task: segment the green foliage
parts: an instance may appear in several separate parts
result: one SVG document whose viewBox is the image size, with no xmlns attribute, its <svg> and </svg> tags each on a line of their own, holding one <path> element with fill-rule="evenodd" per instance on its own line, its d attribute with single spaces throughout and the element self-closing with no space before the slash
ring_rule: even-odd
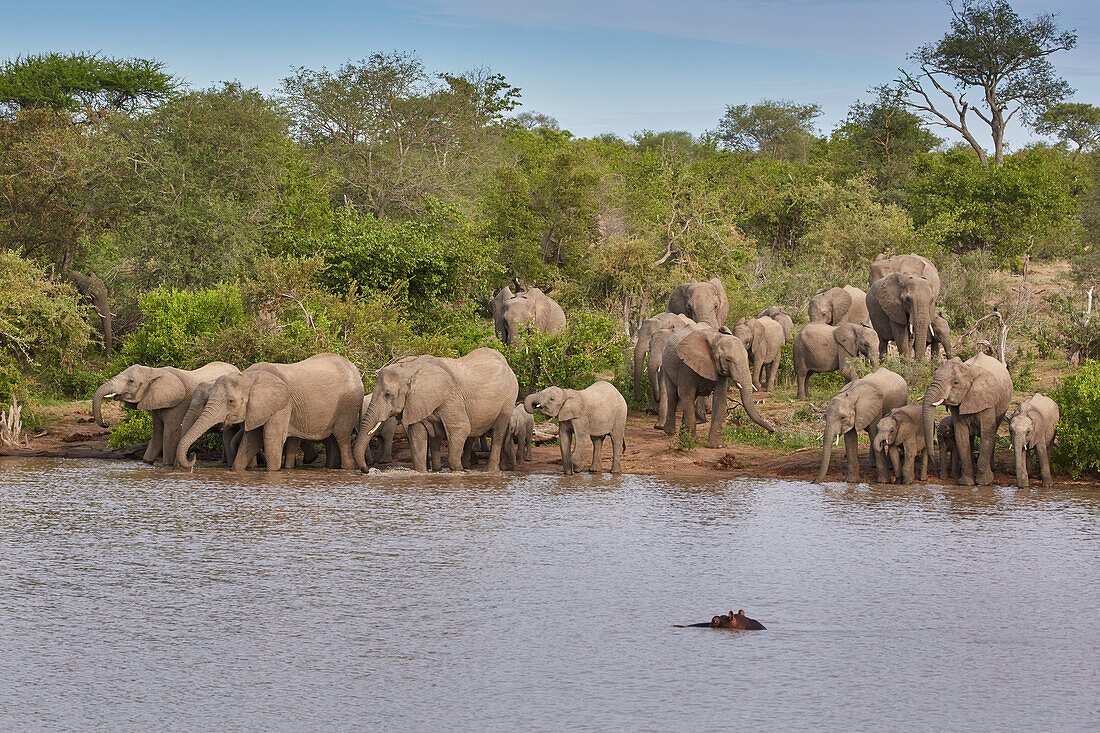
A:
<svg viewBox="0 0 1100 733">
<path fill-rule="evenodd" d="M 821 180 L 806 193 L 806 199 L 814 206 L 816 215 L 799 241 L 799 253 L 815 260 L 837 260 L 870 262 L 880 253 L 886 251 L 906 252 L 912 249 L 916 236 L 909 215 L 900 207 L 894 204 L 883 204 L 876 201 L 874 188 L 866 178 L 857 178 L 840 185 Z"/>
<path fill-rule="evenodd" d="M 557 335 L 549 335 L 533 329 L 525 330 L 519 343 L 510 345 L 496 345 L 508 360 L 519 381 L 521 395 L 532 393 L 549 386 L 577 389 L 586 388 L 599 379 L 612 380 L 625 371 L 625 354 L 628 342 L 619 325 L 606 316 L 589 312 L 578 311 L 570 313 L 567 331 Z"/>
<path fill-rule="evenodd" d="M 1080 370 L 1064 378 L 1052 397 L 1059 404 L 1060 418 L 1057 428 L 1057 438 L 1052 457 L 1056 464 L 1069 470 L 1075 478 L 1088 474 L 1100 474 L 1100 361 L 1090 361 L 1082 364 Z"/>
<path fill-rule="evenodd" d="M 202 337 L 218 334 L 245 321 L 244 305 L 238 286 L 222 284 L 214 288 L 195 291 L 183 291 L 170 288 L 160 288 L 144 293 L 138 298 L 144 321 L 139 329 L 129 335 L 113 361 L 113 374 L 135 362 L 153 367 L 168 366 L 191 368 L 202 365 L 196 362 Z"/>
<path fill-rule="evenodd" d="M 724 425 L 722 433 L 724 442 L 741 444 L 776 449 L 786 452 L 790 452 L 809 447 L 820 446 L 822 439 L 821 431 L 816 429 L 787 428 L 777 427 L 774 433 L 769 433 L 761 427 L 745 419 L 743 424 L 738 417 L 738 423 Z"/>
<path fill-rule="evenodd" d="M 175 80 L 163 70 L 164 66 L 161 62 L 145 59 L 115 59 L 92 54 L 76 53 L 64 54 L 56 52 L 23 56 L 6 60 L 0 66 L 0 105 L 15 109 L 46 108 L 58 113 L 94 112 L 105 109 L 131 109 L 138 105 L 165 98 L 177 87 Z"/>
<path fill-rule="evenodd" d="M 758 152 L 769 157 L 805 158 L 809 140 L 813 138 L 813 121 L 823 113 L 817 104 L 800 105 L 788 100 L 763 100 L 755 105 L 729 105 L 719 122 L 716 137 L 732 149 L 747 152 Z"/>
<path fill-rule="evenodd" d="M 151 440 L 152 424 L 152 414 L 143 410 L 126 410 L 122 421 L 110 431 L 109 446 L 114 449 L 145 442 Z"/>
<path fill-rule="evenodd" d="M 76 290 L 69 284 L 49 278 L 47 272 L 34 263 L 21 258 L 13 252 L 0 249 L 0 373 L 7 375 L 3 379 L 8 391 L 21 391 L 33 380 L 50 391 L 60 391 L 68 382 L 66 377 L 83 366 L 86 351 L 90 344 L 90 308 L 81 304 Z"/>
<path fill-rule="evenodd" d="M 1056 136 L 1059 140 L 1073 142 L 1076 146 L 1075 155 L 1085 148 L 1094 146 L 1100 142 L 1100 107 L 1085 103 L 1059 103 L 1044 110 L 1036 119 L 1034 126 L 1038 133 Z"/>
</svg>

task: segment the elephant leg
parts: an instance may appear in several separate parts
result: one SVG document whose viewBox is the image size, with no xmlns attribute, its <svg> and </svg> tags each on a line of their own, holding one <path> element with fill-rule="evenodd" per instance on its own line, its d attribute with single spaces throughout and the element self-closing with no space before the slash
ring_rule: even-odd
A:
<svg viewBox="0 0 1100 733">
<path fill-rule="evenodd" d="M 927 480 L 928 476 L 929 452 L 926 448 L 919 451 L 920 461 L 921 459 L 919 477 L 921 481 Z"/>
<path fill-rule="evenodd" d="M 143 461 L 147 463 L 153 463 L 162 452 L 163 446 L 163 442 L 164 424 L 159 415 L 153 414 L 152 419 L 151 437 L 143 456 Z"/>
<path fill-rule="evenodd" d="M 488 464 L 486 470 L 494 473 L 500 471 L 501 461 L 501 457 L 505 442 L 511 441 L 507 436 L 508 432 L 508 427 L 511 417 L 511 413 L 507 411 L 500 413 L 491 430 L 491 442 L 489 446 L 489 451 Z"/>
<path fill-rule="evenodd" d="M 391 418 L 383 422 L 379 432 L 381 437 L 380 454 L 377 460 L 379 463 L 386 464 L 392 462 L 392 448 L 397 425 L 396 419 Z"/>
<path fill-rule="evenodd" d="M 263 447 L 267 465 L 266 470 L 272 472 L 281 470 L 283 462 L 283 454 L 284 444 L 286 440 L 285 430 L 274 429 L 269 425 L 264 426 Z"/>
<path fill-rule="evenodd" d="M 694 410 L 695 410 L 696 425 L 706 423 L 708 419 L 706 408 L 706 402 L 704 397 L 696 397 Z"/>
<path fill-rule="evenodd" d="M 655 425 L 656 429 L 662 430 L 668 435 L 673 435 L 675 431 L 675 417 L 678 406 L 678 395 L 677 388 L 667 376 L 662 376 L 659 400 L 658 420 Z"/>
<path fill-rule="evenodd" d="M 901 324 L 891 321 L 891 326 L 893 334 L 893 339 L 897 347 L 899 354 L 902 358 L 912 358 L 912 352 L 911 343 L 909 339 L 908 323 Z"/>
<path fill-rule="evenodd" d="M 892 446 L 892 448 L 889 452 L 889 457 L 891 469 L 895 480 L 900 480 L 902 475 L 903 470 L 901 464 L 901 458 L 900 453 L 896 446 Z"/>
<path fill-rule="evenodd" d="M 284 444 L 283 449 L 284 454 L 283 467 L 292 469 L 297 467 L 298 463 L 298 454 L 301 444 L 301 439 L 298 437 L 288 437 Z"/>
<path fill-rule="evenodd" d="M 780 362 L 778 359 L 772 361 L 768 368 L 768 374 L 766 384 L 766 388 L 769 392 L 774 390 L 777 380 L 777 375 Z"/>
<path fill-rule="evenodd" d="M 624 435 L 625 429 L 612 430 L 611 436 L 612 444 L 612 463 L 611 470 L 612 474 L 617 474 L 621 473 L 621 459 L 624 448 Z"/>
<path fill-rule="evenodd" d="M 1053 482 L 1049 454 L 1054 441 L 1048 443 L 1040 442 L 1036 449 L 1038 455 L 1040 466 L 1040 471 L 1042 478 L 1043 486 L 1046 487 L 1052 486 Z"/>
<path fill-rule="evenodd" d="M 752 366 L 753 370 L 752 381 L 754 389 L 761 392 L 763 388 L 761 380 L 761 374 L 763 370 L 763 363 L 759 358 L 754 358 Z"/>
<path fill-rule="evenodd" d="M 467 470 L 471 467 L 476 465 L 479 461 L 475 448 L 475 438 L 468 438 L 463 447 L 462 460 L 463 469 Z"/>
<path fill-rule="evenodd" d="M 890 479 L 889 474 L 889 469 L 886 463 L 884 455 L 880 452 L 876 452 L 873 447 L 877 433 L 877 423 L 873 423 L 867 428 L 871 449 L 872 465 L 876 472 L 876 479 L 878 483 L 888 483 Z M 897 446 L 893 446 L 894 450 L 897 451 Z M 858 433 L 855 434 L 858 439 Z"/>
<path fill-rule="evenodd" d="M 261 447 L 261 429 L 246 431 L 242 428 L 234 440 L 236 447 L 232 469 L 236 472 L 243 472 L 252 464 Z"/>
<path fill-rule="evenodd" d="M 312 464 L 316 459 L 319 454 L 317 447 L 316 442 L 311 440 L 302 440 L 300 444 L 303 456 L 302 459 L 302 464 L 307 465 Z"/>
<path fill-rule="evenodd" d="M 971 444 L 970 425 L 963 421 L 956 421 L 955 432 L 959 466 L 958 485 L 969 486 L 974 485 L 974 463 L 971 451 Z"/>
<path fill-rule="evenodd" d="M 573 461 L 573 468 L 574 472 L 579 472 L 583 470 L 583 453 L 585 449 L 592 441 L 590 434 L 583 426 L 574 421 L 572 425 L 573 437 L 572 445 Z"/>
<path fill-rule="evenodd" d="M 591 440 L 593 451 L 592 461 L 589 470 L 591 472 L 602 473 L 603 451 L 604 440 L 605 436 L 592 436 Z"/>
<path fill-rule="evenodd" d="M 975 482 L 979 485 L 988 485 L 993 483 L 993 476 L 992 465 L 997 426 L 992 410 L 987 410 L 979 414 L 980 428 L 980 450 Z"/>
<path fill-rule="evenodd" d="M 447 460 L 448 466 L 452 472 L 463 472 L 462 459 L 470 429 L 468 424 L 450 423 L 444 422 L 444 431 L 447 437 Z"/>
<path fill-rule="evenodd" d="M 915 463 L 916 457 L 914 452 L 906 446 L 902 471 L 902 484 L 909 485 L 914 483 Z"/>
<path fill-rule="evenodd" d="M 797 399 L 808 399 L 808 381 L 810 373 L 807 369 L 796 373 L 797 393 Z"/>
<path fill-rule="evenodd" d="M 657 412 L 659 409 L 659 402 L 658 400 L 661 388 L 660 371 L 659 369 L 648 374 L 650 389 L 646 409 L 650 412 Z"/>
<path fill-rule="evenodd" d="M 174 465 L 177 452 L 177 447 L 181 436 L 180 429 L 180 421 L 174 420 L 163 426 L 161 451 L 162 457 L 162 464 L 166 466 Z"/>
<path fill-rule="evenodd" d="M 226 466 L 232 465 L 233 457 L 231 453 L 233 442 L 238 432 L 233 426 L 229 428 L 223 428 L 221 432 L 222 444 L 222 459 Z"/>
<path fill-rule="evenodd" d="M 850 483 L 859 483 L 858 435 L 854 429 L 844 433 L 844 438 L 847 462 L 847 474 L 846 481 Z"/>
<path fill-rule="evenodd" d="M 417 423 L 405 426 L 408 438 L 412 457 L 413 470 L 422 473 L 426 473 L 428 469 L 427 462 L 428 445 L 429 441 L 426 426 L 422 423 Z M 433 458 L 438 457 L 439 451 L 437 447 Z"/>
<path fill-rule="evenodd" d="M 505 438 L 502 446 L 501 455 L 501 468 L 504 470 L 514 470 L 517 464 L 517 449 L 516 436 L 509 433 Z"/>
<path fill-rule="evenodd" d="M 328 440 L 336 444 L 331 452 L 338 457 L 339 463 L 335 468 L 345 468 L 354 470 L 356 466 L 353 449 L 353 438 L 350 431 L 330 436 Z M 330 451 L 326 446 L 326 454 Z"/>
<path fill-rule="evenodd" d="M 681 427 L 685 431 L 694 439 L 696 436 L 696 412 L 695 408 L 696 390 L 690 386 L 679 387 L 678 394 L 679 403 L 683 411 L 682 423 Z"/>
<path fill-rule="evenodd" d="M 570 422 L 564 423 L 559 422 L 559 444 L 564 474 L 570 475 L 574 472 L 573 453 L 571 445 L 573 437 L 573 431 Z"/>
</svg>

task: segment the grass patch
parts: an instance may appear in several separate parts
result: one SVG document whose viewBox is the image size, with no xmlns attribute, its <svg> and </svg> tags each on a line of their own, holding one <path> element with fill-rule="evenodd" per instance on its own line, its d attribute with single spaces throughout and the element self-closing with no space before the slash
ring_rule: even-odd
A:
<svg viewBox="0 0 1100 733">
<path fill-rule="evenodd" d="M 723 441 L 729 443 L 735 443 L 790 452 L 804 448 L 820 445 L 822 438 L 818 430 L 776 428 L 775 433 L 769 433 L 756 424 L 742 425 L 730 424 L 723 427 Z"/>
</svg>

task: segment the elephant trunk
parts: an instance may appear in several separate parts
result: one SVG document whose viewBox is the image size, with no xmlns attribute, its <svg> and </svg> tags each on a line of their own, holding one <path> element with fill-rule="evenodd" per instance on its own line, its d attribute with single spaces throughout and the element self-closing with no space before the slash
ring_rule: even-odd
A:
<svg viewBox="0 0 1100 733">
<path fill-rule="evenodd" d="M 103 399 L 116 395 L 119 388 L 117 384 L 117 376 L 102 384 L 94 393 L 92 403 L 92 411 L 94 420 L 99 426 L 104 428 L 108 427 L 108 423 L 103 419 L 101 410 Z"/>
<path fill-rule="evenodd" d="M 931 319 L 931 315 L 927 308 L 920 307 L 913 313 L 911 323 L 913 331 L 915 358 L 922 361 L 926 357 L 927 343 Z"/>
<path fill-rule="evenodd" d="M 1012 439 L 1015 456 L 1015 468 L 1018 488 L 1029 488 L 1029 483 L 1027 467 L 1027 452 L 1026 439 L 1019 433 L 1014 433 Z"/>
<path fill-rule="evenodd" d="M 369 448 L 369 442 L 375 433 L 388 417 L 383 415 L 382 401 L 372 398 L 367 410 L 362 417 L 358 428 L 356 440 L 353 447 L 353 453 L 357 467 L 366 474 L 369 470 L 369 463 L 367 459 Z"/>
<path fill-rule="evenodd" d="M 208 403 L 199 417 L 185 434 L 180 439 L 177 448 L 176 463 L 184 468 L 193 468 L 195 460 L 187 455 L 194 442 L 213 426 L 224 421 L 227 412 L 222 404 Z"/>
<path fill-rule="evenodd" d="M 823 444 L 821 464 L 817 475 L 814 482 L 819 484 L 824 482 L 829 467 L 833 445 L 838 435 L 837 428 L 833 425 L 827 423 L 826 429 L 823 436 Z"/>
<path fill-rule="evenodd" d="M 533 394 L 526 397 L 523 402 L 524 408 L 529 414 L 536 414 L 537 410 L 535 406 L 536 399 L 536 395 Z"/>
<path fill-rule="evenodd" d="M 770 433 L 774 432 L 774 425 L 765 418 L 757 411 L 753 402 L 753 391 L 751 375 L 746 374 L 739 379 L 740 385 L 740 391 L 742 404 L 750 419 Z"/>
<path fill-rule="evenodd" d="M 638 340 L 634 346 L 633 359 L 633 369 L 634 397 L 636 402 L 641 402 L 642 396 L 642 385 L 644 368 L 650 340 L 647 334 L 643 333 L 639 333 Z"/>
<path fill-rule="evenodd" d="M 944 380 L 940 378 L 934 378 L 924 395 L 922 403 L 922 419 L 926 450 L 930 455 L 934 444 L 935 434 L 935 407 L 943 401 L 944 387 Z"/>
</svg>

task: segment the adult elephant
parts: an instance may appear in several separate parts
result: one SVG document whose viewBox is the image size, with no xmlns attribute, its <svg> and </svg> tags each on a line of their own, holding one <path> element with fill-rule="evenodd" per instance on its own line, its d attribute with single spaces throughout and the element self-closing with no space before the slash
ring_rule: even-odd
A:
<svg viewBox="0 0 1100 733">
<path fill-rule="evenodd" d="M 104 281 L 93 273 L 86 274 L 75 270 L 70 270 L 66 264 L 61 271 L 60 276 L 72 283 L 86 300 L 92 304 L 102 323 L 105 356 L 109 359 L 113 353 L 113 315 L 110 309 L 108 290 Z"/>
<path fill-rule="evenodd" d="M 658 331 L 664 329 L 676 330 L 694 322 L 688 317 L 679 313 L 666 312 L 655 315 L 643 321 L 638 331 L 634 349 L 633 360 L 634 397 L 636 402 L 641 402 L 642 398 L 643 372 L 647 362 L 647 354 L 651 353 L 650 345 L 654 334 Z M 651 373 L 649 379 L 651 387 L 647 409 L 652 412 L 656 412 L 657 402 L 657 391 L 655 387 L 655 374 Z"/>
<path fill-rule="evenodd" d="M 930 325 L 934 310 L 935 294 L 929 281 L 920 276 L 907 273 L 893 273 L 876 281 L 870 288 L 867 295 L 867 306 L 872 325 L 879 337 L 880 357 L 884 356 L 889 341 L 894 341 L 902 358 L 910 358 L 914 352 L 918 360 L 925 359 Z"/>
<path fill-rule="evenodd" d="M 793 347 L 793 360 L 798 399 L 808 399 L 808 380 L 811 374 L 839 371 L 848 383 L 857 378 L 852 360 L 862 354 L 876 367 L 879 362 L 879 339 L 874 329 L 860 324 L 846 323 L 839 326 L 831 326 L 824 323 L 810 323 L 803 327 L 795 339 Z"/>
<path fill-rule="evenodd" d="M 150 367 L 142 365 L 132 365 L 101 385 L 93 394 L 92 413 L 97 425 L 108 427 L 102 416 L 102 400 L 116 397 L 130 408 L 149 411 L 152 419 L 151 438 L 143 456 L 144 461 L 152 463 L 160 456 L 164 465 L 171 465 L 175 460 L 181 433 L 181 423 L 191 403 L 192 394 L 201 383 L 215 380 L 221 376 L 239 372 L 235 366 L 221 361 L 213 362 L 194 370 L 184 370 L 171 367 Z"/>
<path fill-rule="evenodd" d="M 880 254 L 870 266 L 868 283 L 869 287 L 879 280 L 893 273 L 905 273 L 917 275 L 929 281 L 933 291 L 933 299 L 938 298 L 941 288 L 941 281 L 937 269 L 933 263 L 925 257 L 911 253 L 892 256 Z"/>
<path fill-rule="evenodd" d="M 870 325 L 866 301 L 866 292 L 853 286 L 846 286 L 820 291 L 811 298 L 808 305 L 808 315 L 811 323 L 823 323 L 835 326 L 844 323 L 857 323 Z"/>
<path fill-rule="evenodd" d="M 741 340 L 750 355 L 754 389 L 770 391 L 774 389 L 781 356 L 781 351 L 784 340 L 782 325 L 770 318 L 740 319 L 733 329 L 733 334 Z"/>
<path fill-rule="evenodd" d="M 846 480 L 850 483 L 859 482 L 858 441 L 858 432 L 866 430 L 873 447 L 879 421 L 893 409 L 907 404 L 908 388 L 904 378 L 888 369 L 881 368 L 874 372 L 847 384 L 832 398 L 827 406 L 821 465 L 814 483 L 823 483 L 828 470 L 834 441 L 842 435 L 845 443 L 847 466 Z M 883 483 L 887 482 L 887 472 L 883 456 L 872 450 L 878 482 Z"/>
<path fill-rule="evenodd" d="M 547 334 L 558 334 L 566 328 L 566 317 L 560 305 L 538 288 L 530 288 L 503 299 L 500 303 L 499 319 L 494 316 L 495 323 L 499 320 L 502 341 L 506 344 L 517 343 L 523 328 L 533 328 Z"/>
<path fill-rule="evenodd" d="M 211 391 L 201 415 L 179 442 L 176 462 L 188 469 L 195 464 L 186 454 L 194 441 L 214 425 L 231 426 L 241 424 L 244 431 L 255 431 L 262 428 L 264 453 L 268 472 L 282 469 L 284 444 L 289 437 L 322 442 L 332 436 L 336 439 L 342 467 L 349 468 L 355 465 L 351 450 L 351 436 L 358 422 L 364 390 L 359 371 L 352 362 L 337 354 L 323 353 L 292 364 L 256 363 L 242 372 L 219 377 Z M 248 464 L 242 465 L 245 451 L 238 451 L 233 464 L 233 470 L 243 470 Z"/>
<path fill-rule="evenodd" d="M 775 306 L 764 309 L 756 318 L 770 318 L 778 322 L 783 330 L 785 342 L 790 342 L 792 339 L 793 326 L 794 326 L 793 320 L 783 307 L 779 306 Z"/>
<path fill-rule="evenodd" d="M 452 471 L 463 471 L 462 456 L 467 437 L 493 433 L 487 470 L 494 472 L 499 470 L 502 445 L 518 394 L 518 381 L 503 355 L 494 349 L 479 348 L 458 359 L 424 356 L 383 367 L 378 373 L 370 404 L 360 423 L 354 453 L 361 471 L 368 470 L 363 457 L 366 443 L 382 423 L 389 418 L 399 416 L 409 438 L 414 471 L 427 472 L 428 422 L 439 423 L 448 440 L 448 464 Z"/>
<path fill-rule="evenodd" d="M 666 308 L 668 312 L 682 314 L 698 323 L 704 323 L 717 330 L 725 324 L 729 311 L 728 297 L 721 281 L 717 278 L 701 283 L 693 278 L 686 283 L 677 286 L 670 296 Z"/>
<path fill-rule="evenodd" d="M 669 435 L 675 434 L 677 412 L 683 410 L 683 426 L 695 438 L 696 414 L 695 405 L 697 397 L 713 394 L 711 421 L 708 439 L 709 447 L 719 447 L 722 442 L 722 431 L 727 413 L 727 380 L 733 379 L 740 388 L 742 405 L 751 419 L 769 432 L 774 432 L 774 426 L 757 411 L 753 403 L 753 389 L 748 354 L 741 340 L 731 335 L 700 325 L 680 330 L 670 336 L 663 349 L 661 373 L 660 405 L 656 427 Z"/>
<path fill-rule="evenodd" d="M 922 412 L 926 445 L 930 447 L 933 443 L 935 406 L 945 404 L 954 420 L 956 450 L 960 465 L 959 485 L 989 484 L 993 481 L 992 458 L 997 430 L 1008 409 L 1013 391 L 1012 381 L 1007 369 L 1000 361 L 984 353 L 979 353 L 965 362 L 953 357 L 937 369 L 922 401 Z M 979 455 L 976 474 L 970 450 L 972 433 L 980 436 Z"/>
</svg>

